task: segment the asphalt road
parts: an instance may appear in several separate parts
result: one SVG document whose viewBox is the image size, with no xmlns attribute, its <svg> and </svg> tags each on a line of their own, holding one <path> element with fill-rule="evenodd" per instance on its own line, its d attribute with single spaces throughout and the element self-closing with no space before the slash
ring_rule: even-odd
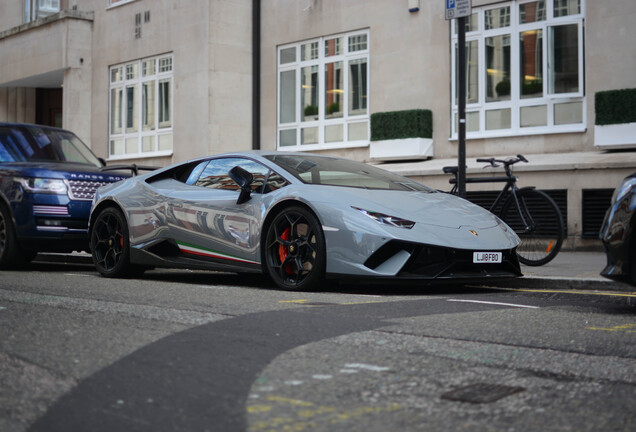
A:
<svg viewBox="0 0 636 432">
<path fill-rule="evenodd" d="M 260 277 L 189 271 L 150 271 L 141 279 L 112 281 L 99 277 L 90 266 L 38 263 L 26 271 L 0 273 L 0 431 L 284 431 L 547 430 L 636 430 L 636 296 L 624 293 L 585 292 L 450 286 L 436 287 L 328 285 L 322 293 L 281 292 Z"/>
</svg>

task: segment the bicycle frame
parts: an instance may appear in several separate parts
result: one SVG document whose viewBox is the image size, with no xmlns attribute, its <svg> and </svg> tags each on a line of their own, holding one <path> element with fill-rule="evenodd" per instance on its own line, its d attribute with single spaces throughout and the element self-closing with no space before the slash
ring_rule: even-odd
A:
<svg viewBox="0 0 636 432">
<path fill-rule="evenodd" d="M 466 183 L 507 183 L 499 193 L 489 210 L 494 213 L 497 208 L 509 191 L 514 200 L 515 205 L 517 209 L 522 223 L 527 231 L 531 226 L 526 219 L 526 216 L 530 216 L 528 212 L 523 212 L 517 194 L 518 188 L 516 184 L 518 178 L 513 175 L 509 164 L 504 167 L 506 174 L 505 178 L 501 176 L 485 177 L 469 177 L 465 179 Z M 457 170 L 451 170 L 448 172 L 454 174 L 455 178 L 450 179 L 450 182 L 453 186 L 450 193 L 456 195 L 458 187 L 457 184 Z"/>
</svg>

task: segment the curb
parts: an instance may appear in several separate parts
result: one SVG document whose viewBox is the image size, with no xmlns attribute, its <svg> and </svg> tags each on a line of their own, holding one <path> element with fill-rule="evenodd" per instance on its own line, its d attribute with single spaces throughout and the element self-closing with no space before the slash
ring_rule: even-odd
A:
<svg viewBox="0 0 636 432">
<path fill-rule="evenodd" d="M 636 287 L 616 281 L 593 278 L 564 277 L 522 276 L 522 277 L 505 281 L 498 283 L 494 281 L 488 285 L 500 287 L 517 288 L 543 289 L 547 290 L 551 289 L 574 290 L 599 291 L 611 291 L 636 292 Z"/>
</svg>

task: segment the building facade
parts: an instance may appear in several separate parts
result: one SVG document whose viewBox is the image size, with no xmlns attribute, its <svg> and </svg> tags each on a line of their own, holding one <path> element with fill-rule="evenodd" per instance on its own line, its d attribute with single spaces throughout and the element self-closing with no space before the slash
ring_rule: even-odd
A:
<svg viewBox="0 0 636 432">
<path fill-rule="evenodd" d="M 375 163 L 439 189 L 450 189 L 441 167 L 457 162 L 457 22 L 445 20 L 445 0 L 110 0 L 7 0 L 0 4 L 0 119 L 59 125 L 77 132 L 98 155 L 110 161 L 163 165 L 213 153 L 256 148 L 325 153 Z M 568 248 L 597 247 L 595 236 L 612 191 L 624 176 L 636 170 L 636 135 L 625 125 L 609 139 L 604 126 L 596 125 L 595 94 L 605 91 L 636 88 L 636 55 L 631 43 L 636 33 L 631 23 L 636 19 L 636 3 L 632 0 L 472 0 L 472 15 L 466 19 L 467 95 L 466 151 L 469 176 L 490 173 L 473 160 L 478 157 L 525 155 L 531 163 L 516 167 L 522 185 L 534 185 L 551 193 L 567 216 Z M 371 136 L 373 114 L 428 109 L 432 114 L 432 134 L 424 140 L 380 141 Z M 480 185 L 480 190 L 492 191 L 502 185 Z"/>
</svg>

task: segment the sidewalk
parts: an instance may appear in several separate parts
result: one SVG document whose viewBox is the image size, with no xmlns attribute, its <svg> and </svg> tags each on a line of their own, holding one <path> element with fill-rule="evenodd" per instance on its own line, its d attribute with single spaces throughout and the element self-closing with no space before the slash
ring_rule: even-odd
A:
<svg viewBox="0 0 636 432">
<path fill-rule="evenodd" d="M 636 287 L 626 284 L 610 280 L 601 276 L 600 273 L 606 264 L 605 254 L 601 252 L 575 252 L 561 251 L 554 260 L 542 266 L 534 267 L 522 265 L 523 277 L 513 281 L 514 286 L 530 288 L 557 289 L 577 289 L 636 292 Z"/>
</svg>

